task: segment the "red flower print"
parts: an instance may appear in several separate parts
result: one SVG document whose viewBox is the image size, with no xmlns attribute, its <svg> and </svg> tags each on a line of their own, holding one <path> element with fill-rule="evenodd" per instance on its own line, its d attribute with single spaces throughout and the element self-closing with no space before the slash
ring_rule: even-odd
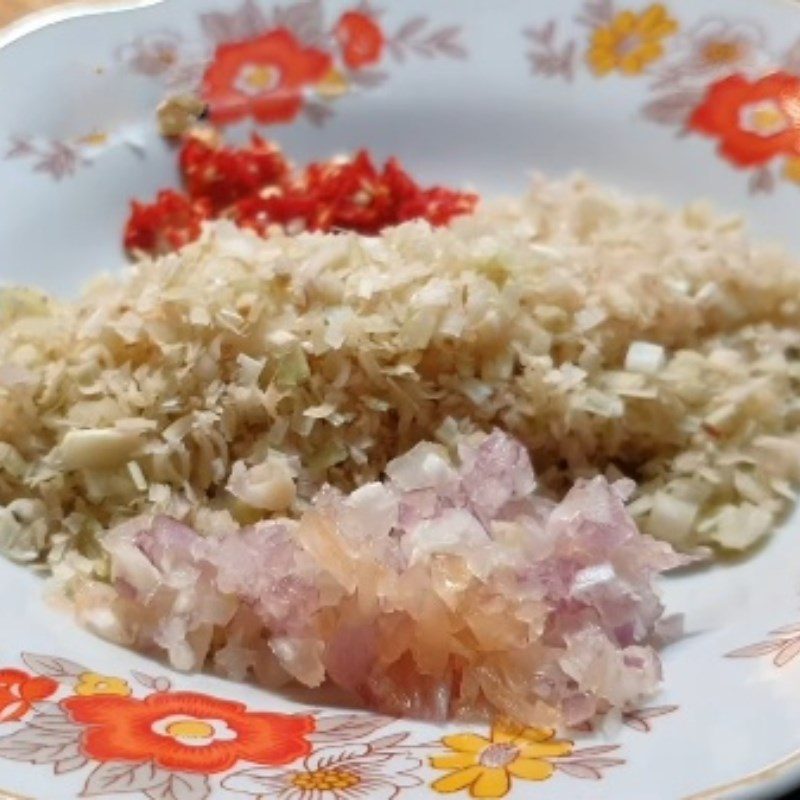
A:
<svg viewBox="0 0 800 800">
<path fill-rule="evenodd" d="M 14 669 L 1 669 L 0 674 L 0 722 L 16 721 L 20 720 L 32 709 L 33 703 L 46 699 L 57 691 L 59 685 L 54 680 L 44 677 L 34 677 L 22 671 Z"/>
<path fill-rule="evenodd" d="M 720 140 L 719 151 L 725 158 L 742 167 L 760 166 L 781 155 L 800 155 L 800 77 L 783 72 L 776 72 L 752 82 L 742 75 L 736 74 L 714 83 L 709 89 L 703 102 L 690 117 L 689 128 Z"/>
<path fill-rule="evenodd" d="M 309 716 L 292 716 L 275 713 L 251 712 L 242 704 L 191 692 L 154 693 L 142 700 L 131 697 L 109 695 L 77 696 L 66 698 L 61 704 L 73 721 L 88 726 L 82 738 L 82 748 L 86 755 L 99 762 L 120 761 L 141 762 L 152 761 L 166 769 L 208 774 L 225 772 L 241 760 L 267 766 L 285 765 L 308 755 L 311 748 L 305 736 L 315 731 L 315 720 Z"/>
<path fill-rule="evenodd" d="M 381 58 L 385 44 L 385 38 L 381 29 L 371 15 L 353 11 L 342 15 L 335 28 L 335 36 L 342 50 L 343 58 L 347 66 L 353 69 L 357 69 L 377 63 Z"/>
<path fill-rule="evenodd" d="M 292 122 L 302 109 L 304 87 L 319 82 L 330 70 L 332 62 L 330 55 L 317 49 L 304 47 L 289 30 L 280 28 L 243 42 L 221 45 L 203 77 L 202 88 L 203 97 L 208 103 L 212 119 L 219 123 L 232 123 L 251 115 L 262 124 Z"/>
</svg>

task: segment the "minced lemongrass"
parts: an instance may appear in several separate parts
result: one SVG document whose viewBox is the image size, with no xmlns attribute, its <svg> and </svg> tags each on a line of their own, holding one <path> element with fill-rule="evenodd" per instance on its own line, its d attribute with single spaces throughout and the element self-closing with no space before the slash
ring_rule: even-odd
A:
<svg viewBox="0 0 800 800">
<path fill-rule="evenodd" d="M 373 236 L 307 234 L 263 240 L 222 221 L 206 229 L 201 241 L 161 260 L 140 262 L 120 277 L 100 279 L 75 302 L 59 302 L 22 289 L 0 294 L 0 445 L 0 508 L 20 499 L 37 501 L 36 535 L 13 548 L 31 558 L 58 562 L 79 543 L 65 522 L 77 506 L 102 531 L 140 513 L 170 512 L 211 535 L 216 513 L 252 514 L 228 487 L 235 463 L 250 471 L 271 451 L 298 462 L 293 489 L 280 496 L 282 514 L 299 515 L 326 481 L 346 491 L 375 480 L 393 457 L 434 436 L 448 419 L 463 431 L 499 426 L 520 439 L 531 452 L 542 487 L 558 498 L 581 476 L 604 473 L 611 465 L 638 481 L 636 517 L 641 527 L 687 550 L 706 544 L 738 550 L 771 531 L 791 504 L 786 492 L 800 484 L 800 442 L 796 399 L 800 375 L 800 268 L 785 253 L 748 242 L 740 224 L 694 208 L 676 212 L 577 181 L 537 183 L 529 198 L 487 206 L 441 230 L 413 222 Z M 770 522 L 736 510 L 762 492 Z M 761 475 L 756 484 L 741 475 L 738 463 L 751 463 Z M 666 513 L 662 495 L 694 507 Z M 751 535 L 736 535 L 729 519 L 744 519 Z M 140 465 L 141 476 L 128 472 L 131 460 Z M 689 498 L 682 481 L 695 486 Z"/>
</svg>

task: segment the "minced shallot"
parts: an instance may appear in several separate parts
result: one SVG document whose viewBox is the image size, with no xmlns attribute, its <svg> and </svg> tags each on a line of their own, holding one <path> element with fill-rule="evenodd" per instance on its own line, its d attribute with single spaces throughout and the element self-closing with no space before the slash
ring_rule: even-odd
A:
<svg viewBox="0 0 800 800">
<path fill-rule="evenodd" d="M 455 714 L 502 714 L 529 724 L 579 724 L 612 708 L 624 709 L 643 700 L 659 686 L 662 668 L 653 644 L 663 608 L 652 585 L 656 574 L 688 562 L 665 544 L 639 533 L 624 504 L 634 488 L 629 480 L 581 479 L 559 504 L 537 493 L 534 473 L 524 447 L 498 431 L 456 439 L 450 449 L 424 442 L 388 464 L 386 480 L 365 485 L 348 495 L 326 486 L 298 520 L 275 519 L 209 538 L 166 516 L 147 515 L 125 522 L 102 539 L 110 567 L 110 586 L 73 578 L 69 587 L 82 621 L 101 634 L 136 647 L 165 652 L 173 665 L 185 669 L 200 668 L 209 658 L 219 672 L 241 679 L 252 672 L 269 684 L 292 679 L 314 688 L 327 679 L 385 713 L 443 720 Z"/>
</svg>

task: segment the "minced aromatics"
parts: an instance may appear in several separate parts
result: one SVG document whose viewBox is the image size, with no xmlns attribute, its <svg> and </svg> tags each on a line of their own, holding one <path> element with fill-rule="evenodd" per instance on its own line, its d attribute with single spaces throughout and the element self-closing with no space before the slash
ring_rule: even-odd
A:
<svg viewBox="0 0 800 800">
<path fill-rule="evenodd" d="M 125 248 L 133 255 L 157 255 L 175 250 L 200 237 L 203 223 L 213 219 L 227 219 L 264 237 L 279 231 L 294 233 L 305 231 L 334 232 L 351 231 L 372 236 L 389 226 L 420 218 L 434 225 L 445 225 L 458 215 L 471 213 L 477 205 L 478 195 L 438 186 L 422 188 L 395 158 L 390 158 L 380 170 L 365 149 L 352 156 L 311 163 L 301 170 L 292 165 L 277 145 L 254 134 L 249 145 L 239 147 L 225 146 L 217 132 L 199 128 L 183 137 L 177 163 L 185 190 L 163 189 L 152 203 L 133 202 L 124 235 Z"/>
<path fill-rule="evenodd" d="M 278 514 L 297 517 L 326 482 L 346 492 L 379 478 L 389 460 L 427 438 L 447 443 L 460 433 L 497 426 L 519 439 L 530 451 L 543 489 L 558 499 L 579 477 L 625 475 L 639 482 L 630 510 L 642 530 L 688 551 L 709 545 L 741 551 L 766 536 L 792 502 L 799 475 L 800 269 L 785 253 L 748 242 L 740 222 L 717 216 L 701 204 L 672 212 L 655 202 L 625 198 L 582 181 L 540 182 L 522 201 L 495 204 L 440 229 L 415 221 L 375 236 L 305 234 L 264 239 L 222 221 L 208 226 L 201 240 L 159 260 L 138 262 L 121 276 L 100 279 L 76 302 L 59 302 L 28 291 L 5 292 L 0 314 L 0 548 L 15 560 L 60 564 L 72 553 L 102 577 L 108 569 L 99 541 L 105 531 L 138 514 L 163 513 L 208 536 Z"/>
<path fill-rule="evenodd" d="M 658 687 L 662 670 L 654 645 L 665 628 L 675 631 L 674 621 L 662 618 L 663 608 L 651 584 L 656 574 L 688 562 L 667 544 L 640 534 L 623 504 L 635 487 L 627 478 L 611 483 L 603 476 L 579 481 L 559 504 L 536 493 L 535 477 L 526 449 L 500 431 L 456 437 L 449 448 L 425 441 L 387 464 L 385 481 L 365 484 L 348 495 L 326 486 L 298 519 L 274 519 L 208 537 L 170 517 L 147 514 L 120 524 L 102 539 L 109 562 L 109 583 L 58 571 L 82 621 L 97 633 L 127 645 L 166 654 L 175 667 L 192 670 L 210 661 L 220 673 L 241 679 L 251 673 L 272 687 L 293 680 L 314 688 L 327 680 L 387 714 L 443 720 L 455 715 L 504 715 L 528 724 L 581 724 L 600 714 L 638 704 Z"/>
</svg>

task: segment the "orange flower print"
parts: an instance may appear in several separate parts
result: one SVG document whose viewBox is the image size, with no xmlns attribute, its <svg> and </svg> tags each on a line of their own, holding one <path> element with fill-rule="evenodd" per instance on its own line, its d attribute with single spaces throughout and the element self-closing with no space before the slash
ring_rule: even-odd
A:
<svg viewBox="0 0 800 800">
<path fill-rule="evenodd" d="M 143 700 L 130 697 L 110 695 L 76 696 L 67 698 L 60 703 L 74 721 L 87 726 L 81 743 L 86 756 L 101 762 L 118 761 L 142 762 L 151 760 L 165 769 L 207 774 L 226 772 L 240 760 L 268 766 L 284 765 L 306 756 L 311 748 L 306 736 L 315 730 L 313 717 L 248 711 L 244 705 L 192 692 L 153 693 Z"/>
<path fill-rule="evenodd" d="M 44 700 L 54 694 L 58 688 L 58 683 L 50 678 L 42 677 L 34 677 L 23 671 L 12 669 L 1 669 L 0 674 L 0 722 L 18 721 L 24 718 L 32 709 L 34 703 Z"/>
<path fill-rule="evenodd" d="M 260 123 L 287 123 L 295 119 L 303 107 L 303 89 L 320 81 L 330 70 L 332 62 L 330 55 L 317 49 L 304 47 L 289 30 L 280 28 L 243 42 L 221 45 L 203 77 L 202 88 L 203 98 L 208 102 L 212 120 L 224 124 L 238 121 L 252 115 Z"/>
<path fill-rule="evenodd" d="M 765 164 L 777 156 L 800 156 L 800 78 L 785 72 L 775 72 L 753 82 L 739 73 L 714 83 L 709 89 L 701 105 L 695 109 L 689 120 L 689 127 L 693 130 L 719 140 L 719 152 L 728 160 L 742 167 L 751 167 Z"/>
<path fill-rule="evenodd" d="M 335 35 L 342 51 L 342 56 L 346 65 L 352 69 L 358 69 L 377 63 L 382 56 L 385 44 L 385 38 L 381 29 L 372 16 L 360 12 L 353 11 L 342 14 L 335 28 Z"/>
</svg>

